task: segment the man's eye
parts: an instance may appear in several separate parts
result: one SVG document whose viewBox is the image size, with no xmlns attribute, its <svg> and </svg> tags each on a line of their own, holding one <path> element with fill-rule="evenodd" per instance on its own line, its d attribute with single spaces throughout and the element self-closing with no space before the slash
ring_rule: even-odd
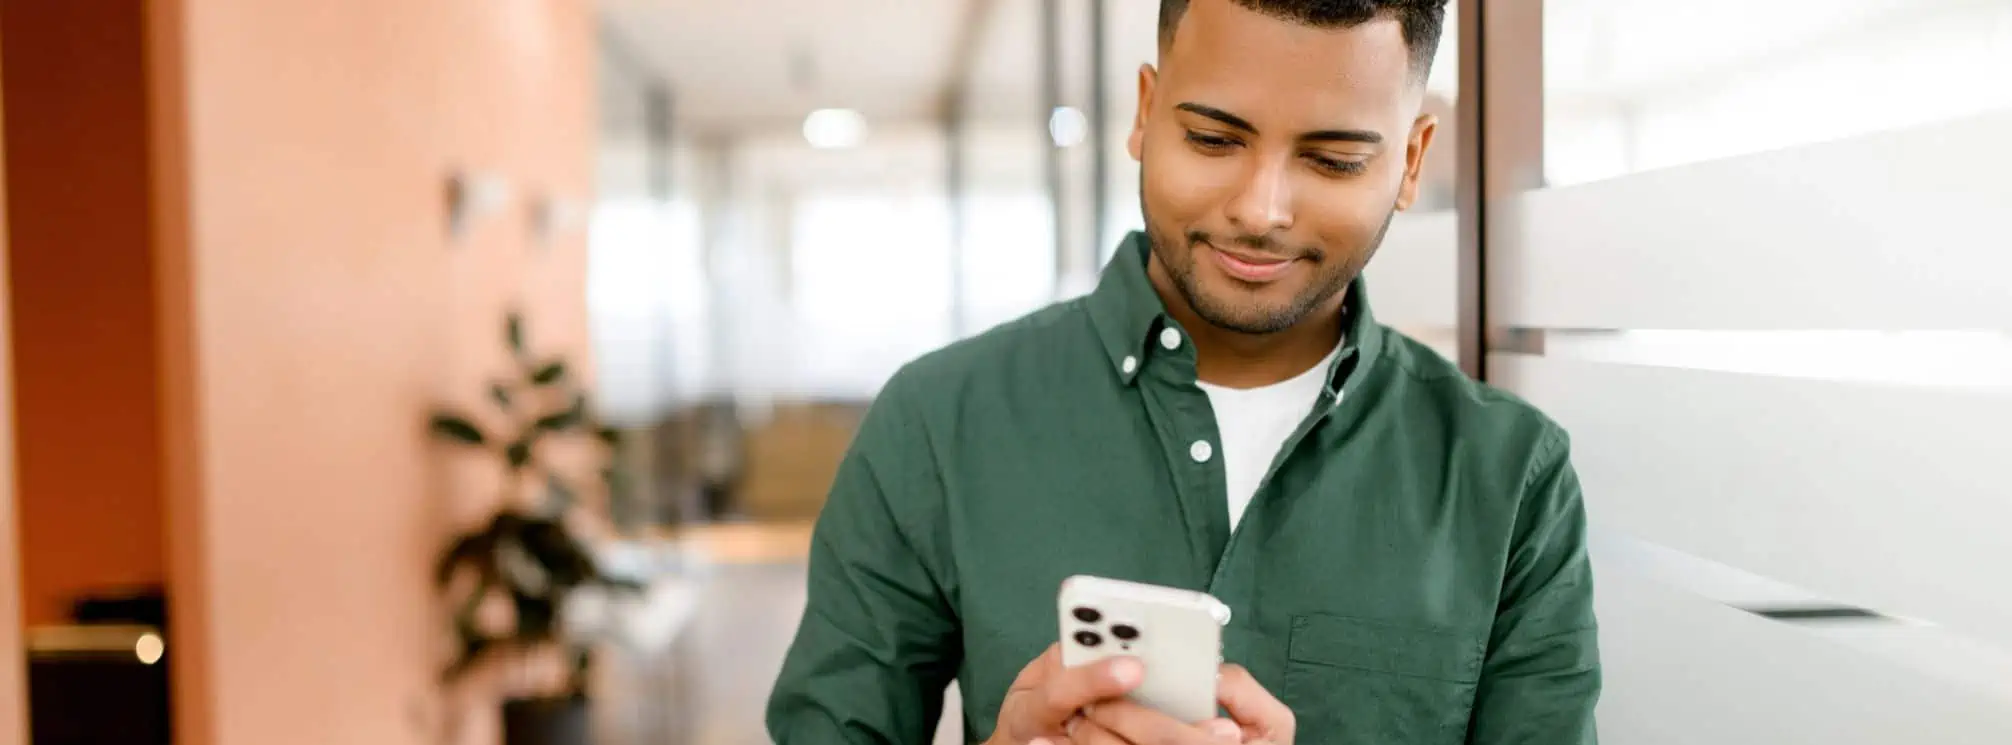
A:
<svg viewBox="0 0 2012 745">
<path fill-rule="evenodd" d="M 1186 138 L 1190 143 L 1204 150 L 1217 151 L 1229 149 L 1237 144 L 1235 140 L 1221 136 L 1198 132 L 1188 132 Z"/>
<path fill-rule="evenodd" d="M 1319 170 L 1336 175 L 1357 175 L 1366 170 L 1368 164 L 1364 161 L 1346 160 L 1315 154 L 1311 154 L 1305 157 Z"/>
</svg>

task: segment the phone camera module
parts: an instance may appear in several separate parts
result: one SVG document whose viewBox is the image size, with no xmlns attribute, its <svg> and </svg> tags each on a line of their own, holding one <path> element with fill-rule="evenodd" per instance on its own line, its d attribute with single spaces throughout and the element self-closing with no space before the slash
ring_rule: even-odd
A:
<svg viewBox="0 0 2012 745">
<path fill-rule="evenodd" d="M 1094 624 L 1100 621 L 1102 617 L 1100 612 L 1093 608 L 1087 607 L 1078 607 L 1072 610 L 1073 617 L 1080 622 L 1088 624 Z"/>
<path fill-rule="evenodd" d="M 1073 636 L 1074 641 L 1078 644 L 1084 647 L 1095 647 L 1100 645 L 1103 640 L 1101 636 L 1091 631 L 1084 630 L 1076 632 Z"/>
<path fill-rule="evenodd" d="M 1111 627 L 1110 634 L 1117 639 L 1123 642 L 1128 642 L 1135 641 L 1139 636 L 1139 631 L 1133 626 L 1126 624 L 1116 624 Z"/>
</svg>

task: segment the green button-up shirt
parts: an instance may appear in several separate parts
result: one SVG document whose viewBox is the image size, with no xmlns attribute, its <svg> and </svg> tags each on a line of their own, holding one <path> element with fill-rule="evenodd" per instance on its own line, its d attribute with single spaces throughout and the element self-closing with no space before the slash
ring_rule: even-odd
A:
<svg viewBox="0 0 2012 745">
<path fill-rule="evenodd" d="M 892 378 L 864 418 L 813 534 L 807 609 L 770 701 L 767 726 L 778 743 L 927 743 L 940 716 L 944 689 L 954 677 L 962 690 L 966 740 L 988 738 L 1008 686 L 1019 670 L 1059 637 L 1055 600 L 1064 577 L 1084 573 L 1208 591 L 1233 608 L 1222 651 L 1295 711 L 1301 743 L 1356 745 L 1564 745 L 1595 742 L 1593 715 L 1600 679 L 1581 493 L 1562 430 L 1528 404 L 1474 381 L 1420 344 L 1373 321 L 1360 280 L 1345 303 L 1346 345 L 1328 371 L 1329 384 L 1281 450 L 1235 530 L 1231 530 L 1221 458 L 1196 458 L 1219 437 L 1210 401 L 1196 385 L 1196 353 L 1146 277 L 1147 241 L 1135 233 L 1106 269 L 1097 290 L 913 361 Z"/>
</svg>

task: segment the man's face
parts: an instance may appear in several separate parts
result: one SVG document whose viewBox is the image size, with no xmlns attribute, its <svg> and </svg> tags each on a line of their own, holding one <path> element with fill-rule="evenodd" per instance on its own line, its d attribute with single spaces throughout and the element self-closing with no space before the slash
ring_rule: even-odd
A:
<svg viewBox="0 0 2012 745">
<path fill-rule="evenodd" d="M 1162 48 L 1159 70 L 1144 66 L 1140 76 L 1140 107 L 1127 148 L 1142 165 L 1142 207 L 1155 258 L 1201 319 L 1230 331 L 1262 335 L 1288 329 L 1316 312 L 1338 307 L 1343 290 L 1368 262 L 1395 210 L 1407 208 L 1415 198 L 1418 171 L 1435 122 L 1418 114 L 1422 93 L 1414 78 L 1399 21 L 1384 18 L 1343 30 L 1312 28 L 1249 11 L 1228 0 L 1193 0 L 1171 43 Z"/>
</svg>

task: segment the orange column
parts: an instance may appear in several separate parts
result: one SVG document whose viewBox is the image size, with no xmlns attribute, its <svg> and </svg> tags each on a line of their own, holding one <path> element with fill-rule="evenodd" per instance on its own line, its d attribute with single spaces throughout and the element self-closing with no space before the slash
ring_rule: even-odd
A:
<svg viewBox="0 0 2012 745">
<path fill-rule="evenodd" d="M 0 745 L 18 745 L 27 741 L 25 706 L 23 641 L 22 637 L 13 458 L 12 376 L 8 340 L 6 263 L 4 258 L 7 254 L 4 175 L 5 169 L 4 148 L 0 148 Z M 0 132 L 4 132 L 4 113 L 0 113 Z M 0 63 L 0 75 L 4 75 L 4 63 Z M 4 37 L 4 28 L 0 28 L 0 37 Z"/>
<path fill-rule="evenodd" d="M 149 199 L 147 97 L 140 2 L 51 3 L 34 0 L 5 0 L 4 92 L 9 114 L 5 135 L 14 410 L 23 611 L 29 625 L 63 621 L 70 603 L 82 594 L 162 582 L 165 576 L 154 343 L 155 320 Z"/>
<path fill-rule="evenodd" d="M 595 27 L 591 3 L 550 0 L 355 0 L 309 3 L 262 0 L 177 0 L 152 4 L 158 274 L 168 525 L 176 662 L 178 743 L 185 745 L 421 745 L 494 742 L 495 709 L 445 699 L 437 686 L 447 628 L 428 580 L 428 567 L 450 531 L 493 506 L 493 494 L 443 466 L 423 430 L 427 409 L 439 401 L 480 403 L 485 378 L 502 371 L 501 318 L 506 305 L 525 307 L 534 343 L 586 363 L 585 231 L 575 224 L 548 246 L 532 234 L 532 200 L 547 194 L 582 206 L 591 198 Z M 444 197 L 447 175 L 460 167 L 508 182 L 512 202 L 450 236 Z"/>
</svg>

